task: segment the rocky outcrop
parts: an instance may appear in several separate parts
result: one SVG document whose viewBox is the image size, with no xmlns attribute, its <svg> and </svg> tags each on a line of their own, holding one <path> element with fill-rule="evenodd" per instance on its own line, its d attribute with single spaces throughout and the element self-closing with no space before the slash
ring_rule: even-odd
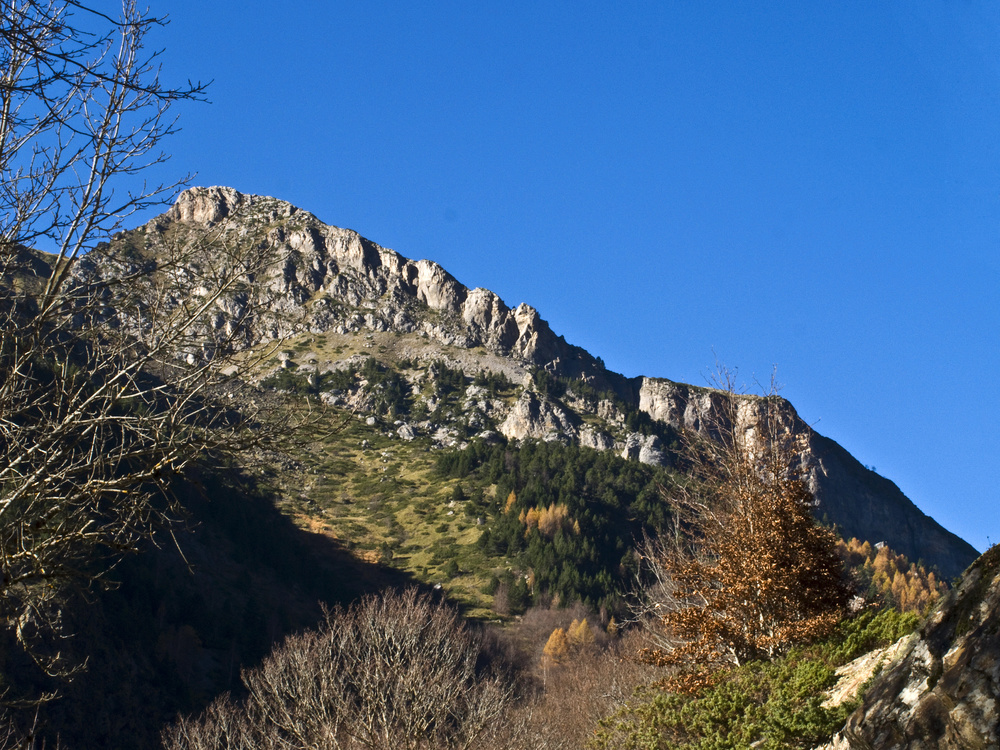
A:
<svg viewBox="0 0 1000 750">
<path fill-rule="evenodd" d="M 584 425 L 579 432 L 579 442 L 581 446 L 603 451 L 613 449 L 614 445 L 614 439 L 606 432 L 596 429 L 589 425 Z"/>
<path fill-rule="evenodd" d="M 873 650 L 860 656 L 836 670 L 837 682 L 833 687 L 824 692 L 825 699 L 821 705 L 824 708 L 834 708 L 848 701 L 855 700 L 866 685 L 875 675 L 897 663 L 910 650 L 918 635 L 912 634 L 903 637 L 887 647 Z"/>
<path fill-rule="evenodd" d="M 861 704 L 826 750 L 976 750 L 1000 747 L 1000 547 L 994 547 L 971 566 L 956 589 L 949 594 L 927 621 L 903 658 L 880 674 L 866 693 Z"/>
<path fill-rule="evenodd" d="M 625 380 L 606 371 L 590 354 L 555 335 L 535 309 L 523 303 L 512 310 L 493 292 L 480 288 L 469 290 L 432 260 L 411 260 L 369 241 L 353 231 L 321 223 L 315 216 L 273 198 L 245 195 L 225 186 L 184 190 L 170 211 L 146 225 L 162 235 L 178 224 L 187 231 L 206 236 L 205 249 L 211 253 L 212 238 L 231 234 L 261 243 L 283 259 L 265 281 L 274 311 L 283 312 L 306 308 L 306 327 L 315 332 L 332 331 L 344 333 L 365 328 L 380 331 L 424 332 L 446 343 L 466 348 L 481 346 L 496 354 L 512 357 L 572 377 L 586 377 L 621 388 Z"/>
<path fill-rule="evenodd" d="M 574 440 L 578 434 L 577 426 L 578 418 L 570 412 L 566 411 L 558 404 L 531 390 L 525 390 L 498 429 L 508 440 L 530 438 L 545 440 Z"/>
<path fill-rule="evenodd" d="M 626 439 L 621 456 L 629 460 L 635 460 L 645 464 L 660 466 L 666 466 L 668 463 L 666 455 L 662 448 L 659 437 L 652 435 L 644 435 L 640 433 L 630 433 Z"/>
<path fill-rule="evenodd" d="M 817 516 L 835 522 L 843 536 L 886 542 L 895 550 L 914 560 L 922 559 L 936 566 L 946 579 L 957 577 L 978 554 L 974 548 L 918 510 L 895 484 L 865 467 L 833 440 L 821 436 L 799 418 L 793 406 L 784 399 L 777 399 L 777 430 L 789 435 L 796 446 L 798 465 L 803 471 L 818 502 Z M 639 408 L 653 419 L 709 437 L 716 426 L 724 394 L 720 391 L 692 386 L 663 379 L 643 378 L 639 391 Z M 751 435 L 759 429 L 767 400 L 747 395 L 739 399 L 735 416 L 739 428 Z"/>
<path fill-rule="evenodd" d="M 226 187 L 213 187 L 204 189 L 196 188 L 184 191 L 165 215 L 166 220 L 211 226 L 236 213 L 244 206 L 262 200 L 255 196 L 245 196 L 234 189 Z M 295 213 L 296 209 L 289 204 L 275 201 L 275 206 L 285 218 Z"/>
</svg>

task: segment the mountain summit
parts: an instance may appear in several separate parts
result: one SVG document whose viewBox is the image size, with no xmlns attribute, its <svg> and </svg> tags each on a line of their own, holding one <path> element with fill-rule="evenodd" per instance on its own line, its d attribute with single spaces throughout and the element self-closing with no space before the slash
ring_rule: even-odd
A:
<svg viewBox="0 0 1000 750">
<path fill-rule="evenodd" d="M 578 444 L 599 450 L 613 450 L 630 459 L 656 464 L 670 461 L 657 435 L 635 430 L 627 417 L 633 411 L 660 426 L 703 433 L 720 392 L 650 376 L 631 378 L 607 370 L 600 359 L 556 335 L 533 307 L 522 303 L 513 309 L 489 289 L 468 289 L 434 261 L 408 259 L 349 230 L 324 224 L 311 214 L 274 198 L 243 194 L 226 186 L 186 189 L 167 212 L 134 231 L 118 235 L 111 244 L 149 258 L 169 239 L 185 243 L 207 254 L 217 242 L 248 243 L 278 249 L 281 262 L 263 278 L 250 279 L 271 301 L 268 318 L 246 322 L 248 343 L 295 333 L 354 335 L 392 334 L 409 343 L 407 352 L 433 352 L 469 375 L 481 372 L 499 373 L 523 387 L 512 404 L 485 397 L 466 399 L 465 423 L 489 439 L 491 424 L 509 440 L 536 439 Z M 789 402 L 781 402 L 783 429 L 798 438 L 798 457 L 818 501 L 817 516 L 837 525 L 841 534 L 886 543 L 912 560 L 922 559 L 950 578 L 958 575 L 978 554 L 972 547 L 916 508 L 894 483 L 863 466 L 836 442 L 819 434 L 801 420 Z M 399 426 L 401 437 L 433 431 L 438 441 L 453 445 L 461 439 L 445 425 L 415 422 Z M 226 331 L 239 317 L 239 298 L 218 299 L 211 326 Z M 345 363 L 330 356 L 314 356 L 294 366 L 319 374 L 343 368 Z M 753 430 L 760 416 L 753 397 L 741 402 L 738 418 L 743 429 Z M 545 388 L 545 382 L 562 382 L 560 389 Z M 321 393 L 325 400 L 337 401 L 337 393 Z M 280 362 L 287 367 L 293 356 L 288 352 Z"/>
</svg>

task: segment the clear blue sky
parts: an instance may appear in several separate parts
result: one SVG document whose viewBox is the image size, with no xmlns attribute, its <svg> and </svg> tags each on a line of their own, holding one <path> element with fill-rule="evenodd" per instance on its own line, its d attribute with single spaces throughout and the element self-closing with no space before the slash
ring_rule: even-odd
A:
<svg viewBox="0 0 1000 750">
<path fill-rule="evenodd" d="M 182 132 L 169 143 L 172 172 L 197 171 L 196 185 L 222 184 L 282 198 L 410 257 L 435 259 L 466 285 L 490 287 L 512 305 L 524 301 L 536 307 L 558 333 L 602 357 L 611 369 L 703 384 L 716 355 L 747 378 L 768 376 L 773 364 L 800 416 L 898 484 L 919 507 L 980 549 L 1000 538 L 1000 399 L 994 379 L 1000 370 L 1000 4 L 993 2 L 467 2 L 151 2 L 173 20 L 158 36 L 167 80 L 214 79 L 208 105 L 180 107 Z"/>
</svg>

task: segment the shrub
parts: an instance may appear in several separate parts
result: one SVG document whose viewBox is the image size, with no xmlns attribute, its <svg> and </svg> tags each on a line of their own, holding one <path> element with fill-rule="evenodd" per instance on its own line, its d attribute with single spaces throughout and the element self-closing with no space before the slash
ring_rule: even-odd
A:
<svg viewBox="0 0 1000 750">
<path fill-rule="evenodd" d="M 198 718 L 184 718 L 165 732 L 164 745 L 169 750 L 204 750 L 222 747 L 248 748 L 279 747 L 300 750 L 465 748 L 487 746 L 503 727 L 503 716 L 518 695 L 517 683 L 480 634 L 464 625 L 452 610 L 411 589 L 403 593 L 364 598 L 357 606 L 328 614 L 325 624 L 318 630 L 291 637 L 258 667 L 241 675 L 249 696 L 241 705 L 224 696 Z"/>
<path fill-rule="evenodd" d="M 879 612 L 872 611 L 842 621 L 828 639 L 808 647 L 797 647 L 776 661 L 756 661 L 728 671 L 690 696 L 653 687 L 641 692 L 638 698 L 601 723 L 591 747 L 598 749 L 627 748 L 638 750 L 681 749 L 722 750 L 752 747 L 773 750 L 813 747 L 824 743 L 841 727 L 861 696 L 835 707 L 824 707 L 825 691 L 835 683 L 836 668 L 873 649 L 889 645 L 915 628 L 919 618 L 890 609 Z"/>
</svg>

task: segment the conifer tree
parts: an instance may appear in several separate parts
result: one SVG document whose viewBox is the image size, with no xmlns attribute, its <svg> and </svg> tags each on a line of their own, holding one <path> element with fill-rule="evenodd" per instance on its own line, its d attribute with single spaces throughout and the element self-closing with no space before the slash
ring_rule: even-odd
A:
<svg viewBox="0 0 1000 750">
<path fill-rule="evenodd" d="M 567 637 L 571 645 L 576 649 L 581 650 L 589 646 L 595 642 L 595 636 L 588 623 L 586 617 L 581 620 L 574 619 L 567 631 Z"/>
<path fill-rule="evenodd" d="M 548 666 L 562 663 L 567 657 L 569 653 L 569 639 L 565 629 L 557 627 L 552 632 L 543 650 L 543 665 Z"/>
</svg>

